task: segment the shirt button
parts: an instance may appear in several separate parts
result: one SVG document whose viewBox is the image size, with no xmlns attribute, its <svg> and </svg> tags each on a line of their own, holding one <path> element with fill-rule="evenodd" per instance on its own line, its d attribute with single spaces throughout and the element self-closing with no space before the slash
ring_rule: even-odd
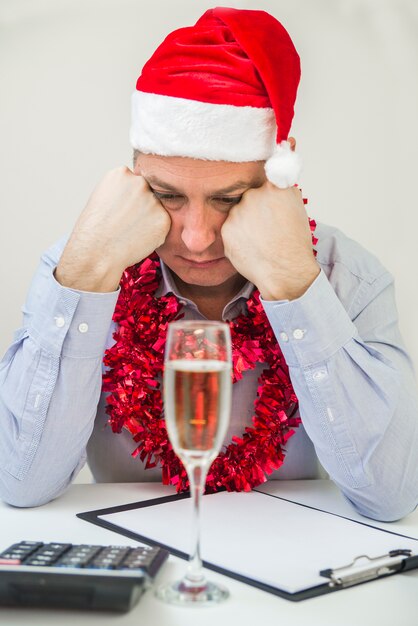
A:
<svg viewBox="0 0 418 626">
<path fill-rule="evenodd" d="M 295 329 L 293 332 L 293 338 L 297 340 L 302 339 L 305 333 L 305 331 L 301 329 Z"/>
<path fill-rule="evenodd" d="M 280 332 L 280 335 L 279 335 L 281 339 L 285 342 L 286 342 L 290 339 L 289 338 L 286 332 Z"/>
<path fill-rule="evenodd" d="M 86 333 L 88 331 L 88 327 L 89 328 L 87 323 L 80 323 L 78 327 L 79 332 L 82 333 Z"/>
<path fill-rule="evenodd" d="M 313 373 L 313 379 L 319 381 L 317 380 L 321 380 L 327 376 L 327 372 L 324 370 L 318 370 Z"/>
<path fill-rule="evenodd" d="M 62 328 L 65 324 L 65 320 L 64 317 L 60 316 L 59 317 L 55 317 L 55 324 L 58 328 Z"/>
</svg>

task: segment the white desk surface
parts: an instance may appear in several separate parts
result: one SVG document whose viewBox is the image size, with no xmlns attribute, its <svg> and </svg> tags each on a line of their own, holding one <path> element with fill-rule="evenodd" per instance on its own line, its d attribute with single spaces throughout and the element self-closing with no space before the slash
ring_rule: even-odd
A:
<svg viewBox="0 0 418 626">
<path fill-rule="evenodd" d="M 223 576 L 214 572 L 208 572 L 210 579 L 220 581 L 230 589 L 231 599 L 216 607 L 184 608 L 168 606 L 155 599 L 151 591 L 147 591 L 133 610 L 126 614 L 118 614 L 91 612 L 0 608 L 0 624 L 7 626 L 53 626 L 74 626 L 74 622 L 79 619 L 81 625 L 154 626 L 232 626 L 278 625 L 283 626 L 418 626 L 418 571 L 415 570 L 323 596 L 294 603 Z M 1 550 L 19 540 L 31 540 L 128 545 L 135 545 L 134 541 L 76 518 L 78 512 L 114 506 L 174 493 L 173 489 L 150 483 L 132 484 L 77 484 L 70 487 L 66 493 L 56 500 L 40 508 L 18 509 L 0 503 L 0 522 Z M 330 480 L 312 481 L 279 481 L 268 483 L 265 490 L 272 489 L 283 497 L 355 518 L 351 507 Z M 171 556 L 157 578 L 156 584 L 181 577 L 185 568 L 185 561 Z M 400 522 L 380 525 L 396 532 L 418 536 L 418 510 Z M 368 521 L 358 515 L 359 520 Z"/>
</svg>

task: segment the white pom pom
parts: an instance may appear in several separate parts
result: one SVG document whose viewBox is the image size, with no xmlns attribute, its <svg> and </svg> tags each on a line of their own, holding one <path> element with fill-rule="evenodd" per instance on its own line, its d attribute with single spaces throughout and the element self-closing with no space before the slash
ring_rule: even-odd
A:
<svg viewBox="0 0 418 626">
<path fill-rule="evenodd" d="M 277 145 L 273 154 L 265 163 L 265 170 L 268 180 L 280 188 L 287 188 L 296 184 L 298 180 L 301 170 L 301 160 L 298 154 L 292 150 L 289 141 L 283 141 Z"/>
</svg>

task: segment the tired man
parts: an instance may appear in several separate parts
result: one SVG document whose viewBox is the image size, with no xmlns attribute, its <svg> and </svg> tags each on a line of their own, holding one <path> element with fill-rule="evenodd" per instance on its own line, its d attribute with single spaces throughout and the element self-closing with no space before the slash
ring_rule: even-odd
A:
<svg viewBox="0 0 418 626">
<path fill-rule="evenodd" d="M 289 134 L 300 73 L 299 58 L 287 32 L 277 20 L 265 12 L 222 8 L 207 11 L 194 26 L 172 32 L 144 66 L 132 98 L 131 143 L 134 149 L 133 172 L 124 166 L 109 172 L 95 188 L 71 235 L 48 249 L 33 280 L 24 310 L 24 323 L 2 363 L 0 374 L 0 496 L 15 506 L 37 506 L 61 494 L 87 460 L 97 482 L 162 480 L 186 489 L 186 479 L 167 439 L 160 387 L 167 324 L 176 318 L 228 320 L 233 342 L 234 379 L 231 423 L 223 448 L 208 477 L 207 489 L 249 490 L 267 479 L 315 478 L 328 474 L 362 515 L 382 520 L 395 520 L 415 509 L 418 493 L 418 411 L 413 369 L 398 330 L 392 277 L 372 254 L 334 228 L 309 220 L 298 185 L 299 163 L 295 141 Z"/>
</svg>

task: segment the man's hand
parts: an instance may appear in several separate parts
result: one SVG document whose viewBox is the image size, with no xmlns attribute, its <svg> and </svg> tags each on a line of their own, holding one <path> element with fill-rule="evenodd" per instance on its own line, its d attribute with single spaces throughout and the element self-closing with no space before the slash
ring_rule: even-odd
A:
<svg viewBox="0 0 418 626">
<path fill-rule="evenodd" d="M 107 173 L 94 190 L 85 208 L 76 224 L 55 272 L 56 278 L 62 285 L 85 291 L 95 291 L 100 292 L 113 291 L 117 288 L 124 269 L 144 259 L 164 242 L 170 228 L 171 222 L 169 215 L 152 193 L 143 177 L 132 173 L 127 167 L 120 167 Z"/>
<path fill-rule="evenodd" d="M 225 254 L 239 273 L 255 284 L 263 298 L 267 300 L 295 299 L 302 295 L 312 283 L 319 273 L 320 269 L 313 254 L 311 232 L 301 193 L 296 187 L 281 190 L 267 180 L 261 187 L 246 191 L 238 204 L 232 208 L 222 227 L 221 233 L 223 238 Z"/>
</svg>

